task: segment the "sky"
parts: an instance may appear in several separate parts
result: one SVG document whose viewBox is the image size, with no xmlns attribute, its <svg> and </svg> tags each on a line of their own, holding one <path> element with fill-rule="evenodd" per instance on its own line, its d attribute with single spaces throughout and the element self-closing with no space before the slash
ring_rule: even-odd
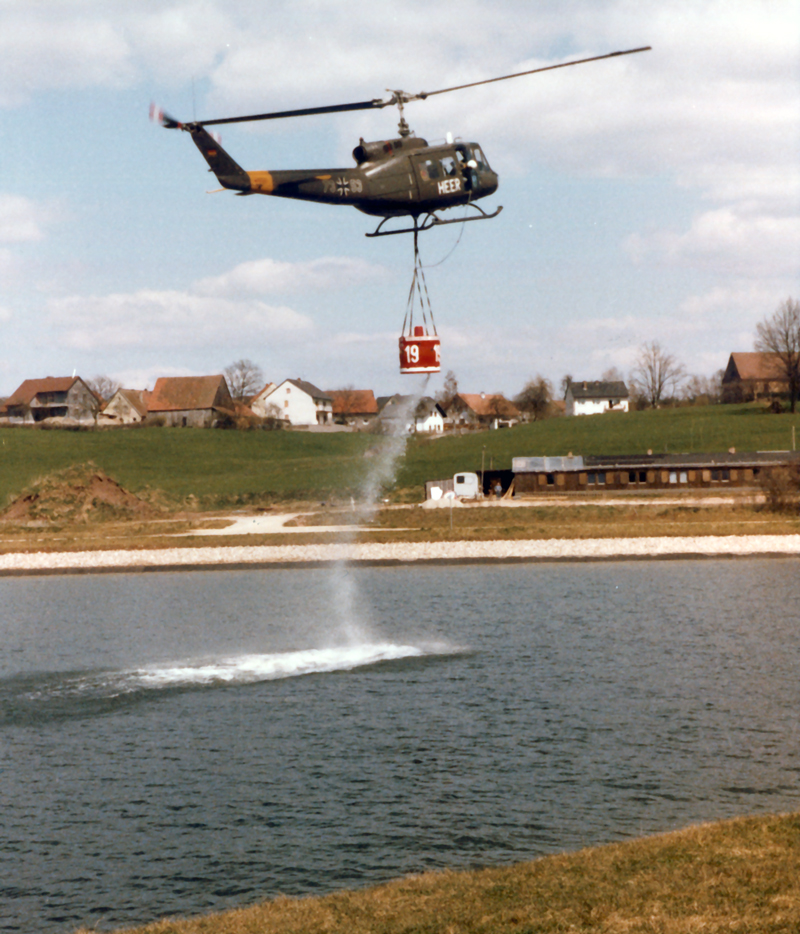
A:
<svg viewBox="0 0 800 934">
<path fill-rule="evenodd" d="M 10 394 L 24 379 L 77 374 L 87 379 L 103 374 L 129 388 L 151 388 L 159 376 L 216 374 L 240 358 L 251 359 L 271 381 L 301 377 L 323 389 L 370 388 L 379 396 L 420 389 L 422 378 L 399 375 L 397 346 L 414 266 L 410 236 L 367 239 L 375 220 L 351 208 L 221 192 L 187 133 L 165 130 L 147 119 L 151 100 L 180 120 L 203 119 L 388 97 L 385 88 L 426 91 L 647 44 L 653 51 L 446 94 L 406 105 L 413 132 L 435 143 L 452 136 L 478 142 L 500 179 L 499 190 L 481 206 L 504 209 L 494 220 L 431 230 L 419 239 L 428 290 L 442 346 L 442 371 L 424 385 L 435 393 L 451 369 L 462 391 L 518 393 L 532 377 L 598 379 L 613 367 L 627 375 L 644 343 L 656 340 L 693 374 L 709 376 L 725 366 L 730 352 L 752 350 L 756 325 L 788 297 L 800 298 L 800 8 L 796 0 L 537 0 L 399 0 L 392 2 L 280 0 L 0 0 L 0 396 Z M 396 137 L 396 112 L 390 109 L 222 127 L 222 146 L 247 170 L 350 167 L 357 140 Z"/>
</svg>

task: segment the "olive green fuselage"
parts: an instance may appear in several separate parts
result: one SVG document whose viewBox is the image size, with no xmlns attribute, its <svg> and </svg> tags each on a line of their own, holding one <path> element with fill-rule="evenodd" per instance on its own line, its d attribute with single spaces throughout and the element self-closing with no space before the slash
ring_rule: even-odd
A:
<svg viewBox="0 0 800 934">
<path fill-rule="evenodd" d="M 258 194 L 331 204 L 348 204 L 367 214 L 382 217 L 415 216 L 473 202 L 494 193 L 498 186 L 498 177 L 487 164 L 478 145 L 473 143 L 457 143 L 430 147 L 425 140 L 414 138 L 360 144 L 354 151 L 357 167 L 310 170 L 244 171 L 203 128 L 188 126 L 192 138 L 222 185 L 242 195 Z"/>
</svg>

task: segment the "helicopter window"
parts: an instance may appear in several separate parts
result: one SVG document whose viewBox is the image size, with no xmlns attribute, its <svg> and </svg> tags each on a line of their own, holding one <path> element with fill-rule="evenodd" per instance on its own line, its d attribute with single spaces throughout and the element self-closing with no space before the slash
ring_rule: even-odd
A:
<svg viewBox="0 0 800 934">
<path fill-rule="evenodd" d="M 477 163 L 479 170 L 483 170 L 488 168 L 488 165 L 485 160 L 480 147 L 476 146 L 473 149 L 473 157 Z"/>
<path fill-rule="evenodd" d="M 440 170 L 438 162 L 435 160 L 431 159 L 425 161 L 422 167 L 423 177 L 426 172 L 429 180 L 434 180 L 440 178 Z"/>
<path fill-rule="evenodd" d="M 452 156 L 448 156 L 441 159 L 441 164 L 445 177 L 453 177 L 457 175 L 456 162 Z"/>
</svg>

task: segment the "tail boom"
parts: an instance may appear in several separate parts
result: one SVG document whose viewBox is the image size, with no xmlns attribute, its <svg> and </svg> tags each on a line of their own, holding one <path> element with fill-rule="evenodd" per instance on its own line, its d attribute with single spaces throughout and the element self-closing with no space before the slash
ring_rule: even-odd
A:
<svg viewBox="0 0 800 934">
<path fill-rule="evenodd" d="M 242 169 L 212 136 L 201 126 L 189 124 L 184 124 L 179 127 L 186 130 L 190 133 L 195 144 L 223 187 L 241 192 L 251 192 L 252 184 L 249 174 Z"/>
</svg>

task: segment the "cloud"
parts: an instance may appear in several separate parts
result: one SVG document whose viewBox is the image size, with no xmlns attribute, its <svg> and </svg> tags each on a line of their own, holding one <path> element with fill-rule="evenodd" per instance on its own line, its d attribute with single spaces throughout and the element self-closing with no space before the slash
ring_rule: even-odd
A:
<svg viewBox="0 0 800 934">
<path fill-rule="evenodd" d="M 797 274 L 800 251 L 800 217 L 742 216 L 729 207 L 704 213 L 695 218 L 689 230 L 683 233 L 659 232 L 649 235 L 634 234 L 626 241 L 626 249 L 634 260 L 640 262 L 649 257 L 664 263 L 702 269 L 722 275 L 765 277 L 785 277 Z"/>
<path fill-rule="evenodd" d="M 40 90 L 104 86 L 120 87 L 130 82 L 132 75 L 129 48 L 117 25 L 100 11 L 77 3 L 48 4 L 46 12 L 40 5 L 13 1 L 5 4 L 0 21 L 0 105 L 11 106 L 22 104 L 35 91 Z"/>
<path fill-rule="evenodd" d="M 204 278 L 195 285 L 193 290 L 201 295 L 218 296 L 235 296 L 283 293 L 295 293 L 305 291 L 324 291 L 345 289 L 385 278 L 389 273 L 382 267 L 363 260 L 344 257 L 325 257 L 314 260 L 293 263 L 266 258 L 240 264 L 229 272 L 219 276 Z"/>
<path fill-rule="evenodd" d="M 142 290 L 134 293 L 84 297 L 78 296 L 50 299 L 48 307 L 53 325 L 61 334 L 65 346 L 86 351 L 108 349 L 161 348 L 165 354 L 171 349 L 179 349 L 264 343 L 269 344 L 312 329 L 311 319 L 286 306 L 272 306 L 258 300 L 238 301 L 224 298 L 200 296 L 178 291 Z"/>
<path fill-rule="evenodd" d="M 24 196 L 0 192 L 0 243 L 16 243 L 41 240 L 44 236 L 44 227 L 52 217 L 52 211 L 44 206 Z"/>
</svg>

